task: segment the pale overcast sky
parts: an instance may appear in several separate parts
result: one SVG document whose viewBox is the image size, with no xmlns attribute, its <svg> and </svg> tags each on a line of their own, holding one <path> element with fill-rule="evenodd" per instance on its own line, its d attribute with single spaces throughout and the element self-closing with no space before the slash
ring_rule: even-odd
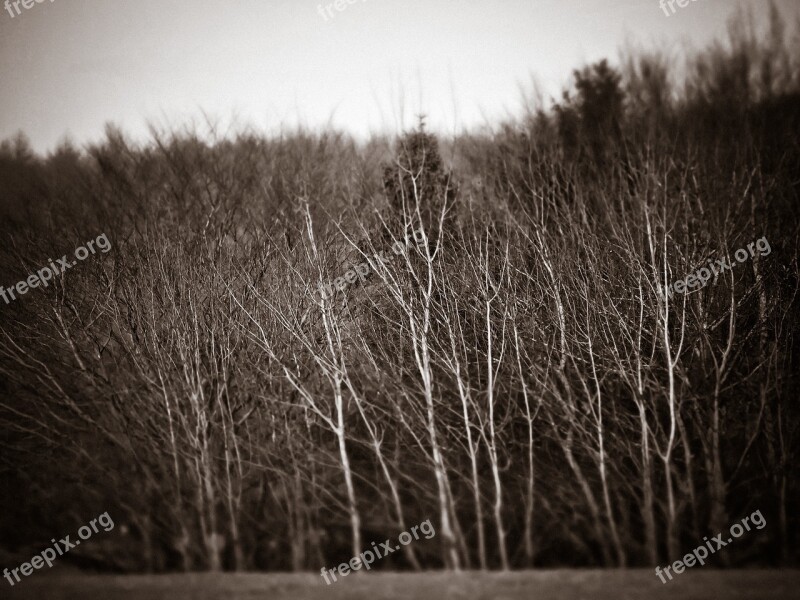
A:
<svg viewBox="0 0 800 600">
<path fill-rule="evenodd" d="M 421 107 L 433 126 L 451 131 L 520 111 L 520 88 L 535 76 L 549 94 L 556 93 L 576 66 L 605 57 L 615 59 L 625 39 L 678 51 L 687 44 L 699 45 L 724 33 L 726 21 L 740 0 L 696 0 L 667 18 L 656 0 L 357 0 L 326 19 L 318 13 L 319 0 L 44 0 L 12 17 L 7 10 L 0 10 L 0 140 L 23 129 L 39 152 L 51 149 L 66 133 L 79 144 L 100 138 L 105 122 L 115 122 L 135 138 L 144 134 L 147 120 L 181 125 L 205 112 L 218 117 L 238 119 L 267 131 L 299 122 L 312 127 L 332 125 L 359 134 L 411 124 Z M 778 0 L 781 11 L 795 20 L 800 12 L 800 0 Z M 742 0 L 743 5 L 763 12 L 766 0 Z M 405 96 L 405 118 L 399 124 L 401 89 Z"/>
</svg>

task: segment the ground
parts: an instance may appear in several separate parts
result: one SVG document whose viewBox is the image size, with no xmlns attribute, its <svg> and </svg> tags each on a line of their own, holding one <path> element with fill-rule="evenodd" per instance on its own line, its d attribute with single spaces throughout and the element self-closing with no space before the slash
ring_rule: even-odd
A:
<svg viewBox="0 0 800 600">
<path fill-rule="evenodd" d="M 652 600 L 667 599 L 694 600 L 797 600 L 800 596 L 800 571 L 735 570 L 725 571 L 708 569 L 685 572 L 663 585 L 650 569 L 625 571 L 567 570 L 515 572 L 506 574 L 469 572 L 458 575 L 439 573 L 408 574 L 390 573 L 353 574 L 332 585 L 326 585 L 320 575 L 268 574 L 227 574 L 218 576 L 206 574 L 149 576 L 51 576 L 36 573 L 11 588 L 3 579 L 1 597 L 13 600 L 234 600 L 369 600 L 392 599 L 425 600 Z"/>
</svg>

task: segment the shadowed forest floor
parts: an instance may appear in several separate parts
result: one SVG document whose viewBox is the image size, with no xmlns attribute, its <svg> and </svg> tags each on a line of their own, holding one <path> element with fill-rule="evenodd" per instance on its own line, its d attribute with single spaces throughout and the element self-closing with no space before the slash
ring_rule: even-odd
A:
<svg viewBox="0 0 800 600">
<path fill-rule="evenodd" d="M 15 586 L 8 597 L 12 599 L 61 600 L 240 600 L 326 599 L 487 600 L 545 599 L 550 600 L 657 600 L 663 598 L 679 598 L 683 600 L 796 599 L 800 585 L 800 570 L 754 570 L 740 571 L 705 570 L 685 573 L 663 585 L 651 569 L 626 571 L 574 570 L 515 572 L 506 574 L 469 572 L 457 576 L 444 573 L 404 574 L 392 573 L 349 576 L 333 585 L 325 585 L 321 577 L 308 574 L 236 574 L 214 575 L 205 574 L 142 576 L 84 576 L 32 577 Z"/>
</svg>

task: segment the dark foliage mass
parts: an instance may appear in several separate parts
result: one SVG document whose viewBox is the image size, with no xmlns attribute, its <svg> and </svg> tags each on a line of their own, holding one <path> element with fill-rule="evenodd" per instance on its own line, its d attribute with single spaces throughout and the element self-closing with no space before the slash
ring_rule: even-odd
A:
<svg viewBox="0 0 800 600">
<path fill-rule="evenodd" d="M 507 567 L 562 565 L 651 565 L 673 560 L 758 509 L 768 521 L 713 557 L 714 564 L 796 564 L 798 537 L 798 365 L 800 53 L 797 38 L 774 11 L 769 32 L 734 24 L 728 42 L 716 44 L 674 69 L 657 53 L 632 53 L 617 66 L 604 62 L 575 71 L 572 84 L 552 110 L 536 109 L 494 131 L 441 141 L 421 126 L 393 143 L 378 138 L 360 146 L 343 134 L 298 132 L 269 140 L 251 133 L 214 141 L 193 132 L 152 132 L 151 142 L 138 145 L 110 126 L 104 141 L 80 151 L 66 144 L 45 158 L 34 155 L 22 136 L 0 145 L 0 283 L 8 287 L 103 232 L 113 245 L 10 304 L 0 301 L 0 554 L 23 557 L 107 510 L 118 528 L 63 557 L 82 565 L 115 570 L 301 570 L 336 564 L 429 518 L 437 534 L 388 557 L 374 568 Z M 771 248 L 691 293 L 668 296 L 667 286 L 763 237 Z M 365 279 L 323 299 L 316 290 L 369 258 L 374 264 Z M 421 227 L 424 239 L 403 239 Z"/>
</svg>

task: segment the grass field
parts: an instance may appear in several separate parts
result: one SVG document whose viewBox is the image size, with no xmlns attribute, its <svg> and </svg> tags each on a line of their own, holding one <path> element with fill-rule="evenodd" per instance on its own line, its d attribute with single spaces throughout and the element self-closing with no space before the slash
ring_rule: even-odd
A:
<svg viewBox="0 0 800 600">
<path fill-rule="evenodd" d="M 1 597 L 15 599 L 60 600 L 271 600 L 297 599 L 354 600 L 364 599 L 453 600 L 520 600 L 524 599 L 563 600 L 653 600 L 672 598 L 684 600 L 793 599 L 800 597 L 800 571 L 772 571 L 760 570 L 732 571 L 706 570 L 684 573 L 673 581 L 663 585 L 650 569 L 626 571 L 568 570 L 484 574 L 472 572 L 456 575 L 442 573 L 406 574 L 356 574 L 328 587 L 319 576 L 286 574 L 227 574 L 220 576 L 204 574 L 152 576 L 69 576 L 59 577 L 33 576 L 9 590 L 6 582 Z"/>
</svg>

